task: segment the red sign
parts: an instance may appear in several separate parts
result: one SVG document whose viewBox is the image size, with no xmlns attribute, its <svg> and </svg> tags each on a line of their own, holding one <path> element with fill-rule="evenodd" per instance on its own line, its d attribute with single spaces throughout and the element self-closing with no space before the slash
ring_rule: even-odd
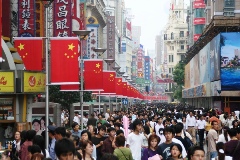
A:
<svg viewBox="0 0 240 160">
<path fill-rule="evenodd" d="M 197 41 L 201 35 L 202 34 L 194 34 L 194 41 Z"/>
<path fill-rule="evenodd" d="M 19 21 L 18 28 L 19 37 L 34 37 L 35 35 L 35 29 L 36 31 L 35 22 L 35 9 L 34 11 L 35 4 L 35 0 L 19 0 L 18 5 L 18 17 Z"/>
<path fill-rule="evenodd" d="M 194 1 L 193 3 L 193 7 L 194 9 L 199 8 L 205 8 L 206 6 L 203 0 L 199 1 Z"/>
<path fill-rule="evenodd" d="M 36 83 L 36 78 L 34 76 L 30 76 L 28 81 L 29 85 L 29 86 L 34 87 Z"/>
<path fill-rule="evenodd" d="M 71 0 L 64 0 L 60 1 L 54 1 L 54 23 L 53 27 L 54 25 L 53 31 L 54 29 L 54 33 L 53 33 L 55 37 L 71 37 L 72 31 L 72 23 L 71 10 L 72 12 L 71 4 L 72 6 Z"/>
<path fill-rule="evenodd" d="M 194 25 L 205 24 L 205 18 L 194 18 Z"/>
</svg>

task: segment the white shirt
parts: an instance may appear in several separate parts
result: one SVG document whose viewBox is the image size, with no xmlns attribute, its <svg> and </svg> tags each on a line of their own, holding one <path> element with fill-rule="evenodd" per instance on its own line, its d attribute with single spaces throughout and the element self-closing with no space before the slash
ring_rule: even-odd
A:
<svg viewBox="0 0 240 160">
<path fill-rule="evenodd" d="M 110 117 L 109 113 L 105 113 L 105 120 L 108 120 L 109 116 Z"/>
<path fill-rule="evenodd" d="M 133 132 L 129 134 L 127 139 L 127 143 L 130 147 L 131 152 L 134 160 L 141 160 L 141 147 L 143 143 L 143 137 L 139 134 L 137 135 Z"/>
<path fill-rule="evenodd" d="M 155 126 L 156 135 L 160 137 L 159 130 L 160 128 L 164 128 L 163 124 L 160 124 L 160 126 L 157 122 Z"/>
<path fill-rule="evenodd" d="M 74 116 L 73 121 L 73 122 L 77 122 L 80 126 L 80 117 L 78 116 Z"/>
<path fill-rule="evenodd" d="M 196 126 L 196 120 L 194 116 L 190 117 L 190 116 L 186 118 L 186 129 L 188 129 L 188 127 L 191 127 L 189 126 L 194 127 Z"/>
<path fill-rule="evenodd" d="M 197 120 L 197 124 L 196 125 L 198 129 L 205 129 L 206 123 L 206 121 L 204 120 Z"/>
<path fill-rule="evenodd" d="M 172 142 L 180 144 L 182 148 L 182 157 L 185 158 L 186 158 L 187 154 L 186 150 L 184 146 L 181 141 L 175 138 L 172 138 Z"/>
</svg>

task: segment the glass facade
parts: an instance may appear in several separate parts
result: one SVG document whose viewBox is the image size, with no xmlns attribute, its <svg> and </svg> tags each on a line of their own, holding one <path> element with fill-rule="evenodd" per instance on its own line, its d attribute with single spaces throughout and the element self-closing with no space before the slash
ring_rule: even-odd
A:
<svg viewBox="0 0 240 160">
<path fill-rule="evenodd" d="M 202 32 L 204 28 L 204 24 L 200 24 L 202 25 L 195 25 L 194 28 L 195 33 L 193 34 L 202 34 Z"/>
<path fill-rule="evenodd" d="M 196 8 L 194 11 L 194 17 L 197 18 L 205 17 L 204 8 Z"/>
</svg>

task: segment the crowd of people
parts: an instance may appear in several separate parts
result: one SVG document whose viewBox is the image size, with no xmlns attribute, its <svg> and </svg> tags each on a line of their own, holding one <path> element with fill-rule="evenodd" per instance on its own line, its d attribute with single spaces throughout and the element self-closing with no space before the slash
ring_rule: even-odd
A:
<svg viewBox="0 0 240 160">
<path fill-rule="evenodd" d="M 53 124 L 48 126 L 49 138 L 50 142 L 48 148 L 45 148 L 45 130 L 40 134 L 33 130 L 24 131 L 15 133 L 15 140 L 12 144 L 12 150 L 6 150 L 2 155 L 2 160 L 15 160 L 19 159 L 24 160 L 80 160 L 229 160 L 240 160 L 240 134 L 239 111 L 235 111 L 230 113 L 224 113 L 217 110 L 200 108 L 194 109 L 193 107 L 182 104 L 174 105 L 170 104 L 158 103 L 159 104 L 137 105 L 132 106 L 125 110 L 115 111 L 112 113 L 108 109 L 106 113 L 99 113 L 95 112 L 90 115 L 86 114 L 82 118 L 76 112 L 70 129 L 66 128 L 64 120 L 61 126 L 58 127 Z M 85 129 L 80 131 L 80 125 L 81 119 L 83 120 Z M 41 122 L 39 124 L 41 129 Z"/>
</svg>

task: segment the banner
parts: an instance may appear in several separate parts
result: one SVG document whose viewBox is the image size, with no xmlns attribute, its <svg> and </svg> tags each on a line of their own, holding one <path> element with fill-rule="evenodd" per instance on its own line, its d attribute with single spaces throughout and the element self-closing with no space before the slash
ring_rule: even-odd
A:
<svg viewBox="0 0 240 160">
<path fill-rule="evenodd" d="M 45 91 L 46 80 L 46 76 L 45 73 L 37 72 L 30 72 L 24 71 L 23 75 L 24 79 L 23 86 L 23 92 L 26 93 L 44 93 Z"/>
<path fill-rule="evenodd" d="M 107 54 L 107 58 L 110 59 L 115 59 L 115 16 L 108 16 L 107 19 L 107 49 L 108 47 Z"/>
<path fill-rule="evenodd" d="M 15 91 L 15 81 L 14 72 L 12 71 L 0 71 L 0 93 L 14 93 Z"/>
<path fill-rule="evenodd" d="M 193 21 L 194 25 L 205 24 L 205 18 L 194 18 L 194 23 Z"/>
<path fill-rule="evenodd" d="M 122 78 L 118 77 L 116 77 L 115 80 L 115 84 L 116 94 L 120 96 L 121 95 L 123 95 L 123 87 Z"/>
<path fill-rule="evenodd" d="M 103 74 L 103 89 L 104 91 L 100 93 L 107 94 L 115 94 L 116 91 L 115 87 L 115 83 L 116 79 L 115 80 L 116 73 L 112 71 L 104 71 Z"/>
<path fill-rule="evenodd" d="M 200 1 L 194 1 L 193 4 L 193 8 L 195 9 L 200 8 L 204 8 L 204 10 L 206 6 L 204 1 L 202 0 Z"/>
<path fill-rule="evenodd" d="M 66 38 L 50 38 L 51 48 L 51 52 L 50 71 L 51 71 L 50 82 L 53 84 L 79 84 L 79 63 L 78 59 L 79 55 L 78 51 L 79 51 L 78 47 L 78 43 L 79 41 L 77 37 L 68 37 L 70 38 L 64 37 Z"/>
<path fill-rule="evenodd" d="M 53 25 L 53 33 L 54 37 L 71 37 L 72 33 L 72 17 L 71 13 L 72 9 L 72 1 L 70 0 L 60 0 L 62 1 L 57 0 L 59 1 L 54 1 L 54 10 Z"/>
<path fill-rule="evenodd" d="M 19 0 L 18 3 L 18 31 L 19 37 L 34 37 L 36 29 L 35 24 L 36 19 L 35 18 L 35 0 Z"/>
<path fill-rule="evenodd" d="M 37 71 L 42 71 L 43 69 L 42 61 L 43 53 L 43 40 L 42 38 L 30 37 L 32 38 L 24 37 L 16 37 L 14 40 L 14 45 L 18 52 L 24 64 L 26 70 Z"/>
<path fill-rule="evenodd" d="M 94 91 L 102 91 L 103 89 L 103 60 L 91 59 L 85 59 L 84 62 L 84 84 L 85 90 Z"/>
</svg>

